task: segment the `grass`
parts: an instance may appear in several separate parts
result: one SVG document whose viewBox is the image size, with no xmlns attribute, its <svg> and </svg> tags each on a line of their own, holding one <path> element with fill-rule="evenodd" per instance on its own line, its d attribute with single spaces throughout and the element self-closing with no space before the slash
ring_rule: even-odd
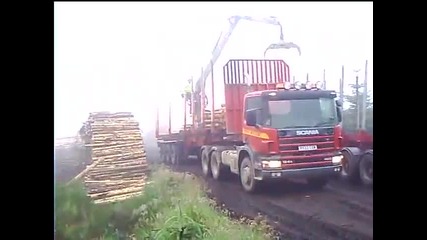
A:
<svg viewBox="0 0 427 240">
<path fill-rule="evenodd" d="M 252 221 L 250 225 L 243 221 L 231 220 L 226 210 L 220 212 L 213 201 L 207 198 L 199 182 L 193 177 L 179 173 L 175 173 L 165 169 L 158 169 L 151 176 L 152 183 L 145 188 L 141 196 L 117 203 L 94 205 L 86 195 L 82 182 L 67 186 L 61 185 L 56 186 L 55 208 L 56 212 L 55 220 L 56 224 L 55 230 L 56 240 L 73 240 L 102 239 L 106 240 L 129 239 L 135 239 L 139 240 L 148 239 L 158 240 L 199 239 L 213 240 L 244 239 L 270 239 L 268 227 L 264 222 Z"/>
</svg>

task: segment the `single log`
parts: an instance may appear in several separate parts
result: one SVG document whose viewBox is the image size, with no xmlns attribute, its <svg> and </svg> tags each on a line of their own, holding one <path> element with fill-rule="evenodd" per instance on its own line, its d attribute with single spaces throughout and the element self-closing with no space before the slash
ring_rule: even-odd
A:
<svg viewBox="0 0 427 240">
<path fill-rule="evenodd" d="M 134 183 L 138 183 L 141 181 L 139 180 L 134 180 L 120 181 L 104 180 L 86 180 L 85 182 L 89 184 L 93 183 L 102 184 L 106 184 L 106 185 L 110 184 L 114 184 L 122 182 L 125 183 L 130 183 L 128 184 Z"/>
<path fill-rule="evenodd" d="M 132 160 L 144 158 L 145 161 L 146 159 L 146 153 L 144 152 L 137 152 L 130 154 L 125 154 L 127 153 L 120 155 L 122 154 L 109 155 L 100 157 L 96 157 L 92 158 L 95 162 L 96 161 L 103 158 L 106 163 L 115 162 L 121 162 L 119 163 L 130 161 Z"/>
<path fill-rule="evenodd" d="M 132 192 L 141 191 L 144 185 L 146 185 L 146 183 L 143 184 L 143 185 L 135 187 L 129 187 L 124 189 L 118 190 L 113 190 L 105 193 L 101 193 L 91 194 L 90 195 L 92 198 L 107 197 L 115 196 L 116 195 L 130 193 Z"/>
<path fill-rule="evenodd" d="M 91 124 L 91 128 L 94 129 L 104 130 L 106 129 L 122 127 L 124 128 L 128 128 L 133 127 L 131 128 L 138 129 L 135 127 L 139 127 L 139 123 L 137 122 L 95 122 Z"/>
<path fill-rule="evenodd" d="M 142 143 L 138 142 L 133 142 L 135 143 L 130 143 L 118 145 L 110 144 L 107 145 L 103 144 L 89 144 L 85 146 L 88 146 L 100 149 L 112 149 L 116 148 L 129 147 L 138 146 L 142 147 Z"/>
<path fill-rule="evenodd" d="M 99 165 L 98 166 L 99 169 L 104 168 L 116 168 L 132 166 L 144 167 L 148 167 L 148 165 L 146 163 L 145 159 L 143 160 L 138 160 L 138 162 L 131 161 L 120 163 L 112 162 L 108 164 L 106 163 L 105 162 Z"/>
<path fill-rule="evenodd" d="M 73 182 L 79 179 L 83 176 L 89 171 L 97 166 L 97 164 L 102 163 L 103 160 L 101 160 L 96 162 L 95 162 L 91 165 L 90 165 L 87 167 L 75 177 L 70 181 L 66 184 L 68 185 Z"/>
<path fill-rule="evenodd" d="M 111 180 L 123 178 L 124 179 L 128 177 L 133 177 L 131 178 L 140 177 L 144 177 L 146 172 L 149 170 L 145 169 L 134 169 L 132 170 L 128 170 L 128 172 L 117 172 L 113 171 L 105 172 L 107 171 L 90 173 L 90 175 L 88 175 L 88 177 L 94 180 L 108 179 L 112 179 Z"/>
<path fill-rule="evenodd" d="M 144 156 L 138 155 L 140 156 L 134 155 L 136 156 L 131 156 L 126 158 L 120 159 L 107 159 L 101 164 L 100 168 L 106 166 L 117 165 L 119 166 L 136 164 L 142 162 L 146 162 L 146 157 Z"/>
<path fill-rule="evenodd" d="M 132 155 L 136 157 L 142 155 L 143 157 L 146 153 L 142 151 L 137 151 L 129 150 L 127 151 L 123 149 L 111 149 L 113 150 L 108 150 L 96 152 L 93 155 L 93 159 L 109 158 L 109 156 L 116 155 L 124 154 L 127 152 L 131 152 L 135 155 Z M 129 156 L 124 156 L 127 157 Z"/>
<path fill-rule="evenodd" d="M 96 204 L 100 204 L 111 203 L 121 201 L 138 196 L 139 196 L 143 193 L 141 192 L 135 192 L 137 193 L 133 193 L 116 196 L 111 197 L 102 199 L 95 200 L 94 203 Z"/>
<path fill-rule="evenodd" d="M 89 186 L 91 190 L 87 192 L 92 195 L 93 194 L 97 194 L 108 193 L 112 191 L 123 190 L 121 189 L 132 188 L 142 188 L 147 184 L 144 182 L 140 182 L 142 183 L 129 185 L 125 184 L 120 184 L 108 186 L 88 185 L 87 186 L 88 188 Z"/>
<path fill-rule="evenodd" d="M 122 136 L 103 136 L 102 138 L 96 137 L 98 138 L 92 138 L 92 143 L 101 143 L 107 141 L 120 141 L 124 142 L 131 141 L 140 141 L 142 142 L 143 140 L 141 136 L 133 136 L 131 135 L 126 137 Z"/>
<path fill-rule="evenodd" d="M 145 163 L 144 165 L 142 161 L 137 164 L 124 166 L 106 166 L 101 169 L 93 169 L 92 172 L 95 173 L 105 173 L 103 174 L 111 173 L 126 172 L 126 173 L 134 171 L 138 171 L 142 169 L 146 168 L 149 166 Z"/>
<path fill-rule="evenodd" d="M 146 182 L 148 181 L 146 177 L 144 176 L 145 177 L 131 178 L 127 178 L 111 179 L 107 179 L 113 182 L 112 183 L 108 185 L 105 185 L 106 187 L 115 186 L 114 184 L 119 185 L 123 184 L 127 185 L 132 185 L 136 183 L 142 182 Z M 102 185 L 95 185 L 95 183 L 85 183 L 85 186 L 104 186 Z M 88 191 L 94 190 L 92 189 L 88 189 Z M 91 179 L 89 180 L 93 181 L 95 180 Z M 105 180 L 104 178 L 103 180 Z M 129 180 L 129 184 L 128 183 Z"/>
<path fill-rule="evenodd" d="M 146 174 L 148 171 L 144 169 L 140 171 L 134 171 L 125 173 L 121 172 L 116 172 L 102 173 L 100 172 L 91 174 L 86 177 L 91 180 L 113 180 L 111 181 L 124 180 L 122 181 L 141 179 L 145 178 Z"/>
</svg>

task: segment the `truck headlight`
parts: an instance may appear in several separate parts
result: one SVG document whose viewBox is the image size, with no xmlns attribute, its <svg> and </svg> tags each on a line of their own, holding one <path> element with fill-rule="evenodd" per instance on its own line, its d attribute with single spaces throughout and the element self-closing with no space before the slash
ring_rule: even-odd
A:
<svg viewBox="0 0 427 240">
<path fill-rule="evenodd" d="M 337 156 L 333 156 L 332 159 L 332 163 L 335 164 L 340 164 L 342 159 L 343 159 L 343 156 L 341 155 Z"/>
<path fill-rule="evenodd" d="M 281 161 L 279 160 L 272 160 L 268 161 L 262 161 L 263 168 L 281 168 Z"/>
</svg>

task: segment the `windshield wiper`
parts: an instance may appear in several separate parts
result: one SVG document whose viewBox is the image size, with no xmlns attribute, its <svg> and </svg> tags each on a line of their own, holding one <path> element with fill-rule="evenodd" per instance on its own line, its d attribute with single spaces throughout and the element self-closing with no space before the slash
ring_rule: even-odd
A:
<svg viewBox="0 0 427 240">
<path fill-rule="evenodd" d="M 279 128 L 281 129 L 296 128 L 310 128 L 314 126 L 306 125 L 293 125 L 291 126 L 287 126 Z"/>
<path fill-rule="evenodd" d="M 329 125 L 333 125 L 335 123 L 331 121 L 323 121 L 325 122 L 321 122 L 314 125 L 314 127 L 317 127 Z"/>
</svg>

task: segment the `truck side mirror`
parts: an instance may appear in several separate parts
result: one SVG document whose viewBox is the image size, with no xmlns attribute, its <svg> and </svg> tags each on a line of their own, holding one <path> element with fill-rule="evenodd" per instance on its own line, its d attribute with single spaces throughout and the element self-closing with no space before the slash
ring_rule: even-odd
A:
<svg viewBox="0 0 427 240">
<path fill-rule="evenodd" d="M 336 99 L 338 100 L 335 100 L 336 104 L 337 117 L 339 122 L 342 122 L 343 118 L 342 120 L 342 111 L 343 103 L 340 99 Z"/>
<path fill-rule="evenodd" d="M 249 126 L 256 126 L 257 124 L 257 110 L 255 109 L 250 109 L 252 110 L 248 110 L 247 109 L 245 118 L 246 120 L 246 124 Z"/>
<path fill-rule="evenodd" d="M 342 108 L 338 106 L 337 107 L 336 109 L 337 113 L 338 122 L 342 122 Z"/>
</svg>

